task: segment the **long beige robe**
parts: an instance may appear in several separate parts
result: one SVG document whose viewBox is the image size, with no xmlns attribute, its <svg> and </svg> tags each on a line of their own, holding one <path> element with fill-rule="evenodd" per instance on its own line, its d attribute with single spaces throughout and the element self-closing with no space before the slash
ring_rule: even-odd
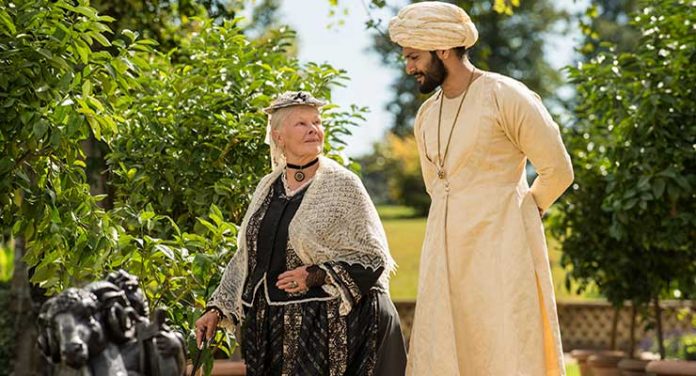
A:
<svg viewBox="0 0 696 376">
<path fill-rule="evenodd" d="M 543 227 L 537 207 L 547 209 L 573 181 L 572 165 L 561 139 L 559 130 L 537 95 L 516 80 L 493 73 L 485 73 L 473 82 L 463 104 L 445 163 L 446 179 L 437 177 L 437 128 L 441 93 L 435 94 L 424 103 L 418 113 L 414 129 L 420 155 L 424 181 L 432 200 L 420 262 L 420 275 L 415 318 L 409 350 L 408 375 L 433 375 L 556 376 L 565 374 L 554 294 Z M 461 96 L 444 102 L 441 128 L 441 149 L 443 154 Z M 530 189 L 524 176 L 527 157 L 539 174 Z"/>
</svg>

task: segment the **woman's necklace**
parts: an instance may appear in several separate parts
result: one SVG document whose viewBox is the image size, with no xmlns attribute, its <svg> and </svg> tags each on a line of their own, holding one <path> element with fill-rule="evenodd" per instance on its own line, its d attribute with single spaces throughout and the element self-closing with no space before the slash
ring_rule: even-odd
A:
<svg viewBox="0 0 696 376">
<path fill-rule="evenodd" d="M 443 179 L 446 177 L 446 172 L 444 168 L 445 163 L 453 133 L 456 126 L 458 117 L 460 113 L 463 103 L 467 95 L 475 73 L 475 66 L 472 70 L 466 90 L 463 94 L 450 131 L 444 153 L 444 155 L 441 154 L 440 147 L 441 149 L 440 143 L 441 135 L 440 137 L 441 127 L 442 111 L 444 99 L 444 91 L 441 98 L 440 103 L 438 121 L 437 145 L 438 149 L 438 155 L 437 172 L 438 178 Z"/>
<path fill-rule="evenodd" d="M 288 182 L 285 174 L 281 174 L 281 180 L 283 184 L 285 191 L 285 195 L 288 199 L 293 197 L 296 193 L 301 191 L 313 181 L 314 177 L 311 177 L 294 189 L 291 188 Z"/>
<path fill-rule="evenodd" d="M 318 163 L 319 159 L 318 156 L 317 158 L 304 165 L 297 165 L 289 163 L 286 164 L 286 168 L 289 168 L 297 170 L 294 174 L 294 177 L 297 182 L 302 182 L 305 178 L 306 175 L 303 171 L 304 169 L 312 166 Z"/>
</svg>

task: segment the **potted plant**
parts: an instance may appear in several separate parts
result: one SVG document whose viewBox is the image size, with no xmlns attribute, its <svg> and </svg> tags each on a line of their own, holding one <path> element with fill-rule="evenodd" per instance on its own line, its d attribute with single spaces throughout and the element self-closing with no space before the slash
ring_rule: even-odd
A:
<svg viewBox="0 0 696 376">
<path fill-rule="evenodd" d="M 660 360 L 656 361 L 651 361 L 646 368 L 647 372 L 660 376 L 692 376 L 696 375 L 696 362 L 692 361 L 676 360 Z"/>
<path fill-rule="evenodd" d="M 693 196 L 696 174 L 692 141 L 696 136 L 696 128 L 685 129 L 682 124 L 691 123 L 696 116 L 691 93 L 683 90 L 696 85 L 696 73 L 687 67 L 690 60 L 688 53 L 671 49 L 673 45 L 694 46 L 690 25 L 696 21 L 696 17 L 689 4 L 665 0 L 649 0 L 641 2 L 641 11 L 629 17 L 642 36 L 637 48 L 629 52 L 618 53 L 612 48 L 577 68 L 569 68 L 571 80 L 577 84 L 578 104 L 576 111 L 578 122 L 565 132 L 576 170 L 576 184 L 563 204 L 557 232 L 564 249 L 564 264 L 572 267 L 569 277 L 585 285 L 594 282 L 613 305 L 628 299 L 640 310 L 650 305 L 661 358 L 665 356 L 660 299 L 677 288 L 685 299 L 695 293 L 693 276 L 696 272 L 696 233 L 693 229 L 696 215 L 696 201 Z M 669 58 L 655 59 L 656 50 Z"/>
<path fill-rule="evenodd" d="M 647 367 L 650 372 L 659 376 L 686 375 L 696 375 L 696 333 L 691 332 L 681 335 L 673 340 L 674 346 L 670 346 L 673 352 L 668 354 L 679 359 L 665 360 L 658 360 L 650 362 Z M 696 330 L 696 316 L 692 316 L 692 327 Z"/>
</svg>

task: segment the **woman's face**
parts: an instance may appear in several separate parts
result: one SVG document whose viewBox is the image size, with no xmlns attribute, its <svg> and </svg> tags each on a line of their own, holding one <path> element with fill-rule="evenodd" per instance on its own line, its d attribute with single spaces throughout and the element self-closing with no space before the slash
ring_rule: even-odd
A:
<svg viewBox="0 0 696 376">
<path fill-rule="evenodd" d="M 278 129 L 273 130 L 273 136 L 277 145 L 283 150 L 287 159 L 291 163 L 302 164 L 310 161 L 322 152 L 324 140 L 324 131 L 318 111 L 316 108 L 309 106 L 298 106 L 291 107 L 291 111 Z"/>
</svg>

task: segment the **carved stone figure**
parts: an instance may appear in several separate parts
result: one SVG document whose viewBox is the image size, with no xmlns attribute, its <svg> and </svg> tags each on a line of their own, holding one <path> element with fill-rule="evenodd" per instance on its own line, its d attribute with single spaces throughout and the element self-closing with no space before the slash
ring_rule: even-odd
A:
<svg viewBox="0 0 696 376">
<path fill-rule="evenodd" d="M 185 345 L 181 335 L 169 329 L 164 323 L 165 311 L 155 310 L 152 321 L 148 317 L 148 310 L 144 295 L 140 289 L 137 278 L 121 270 L 109 275 L 106 281 L 94 282 L 81 289 L 70 288 L 46 301 L 43 305 L 39 317 L 39 346 L 44 354 L 54 365 L 54 375 L 66 376 L 71 375 L 176 376 L 185 374 Z"/>
</svg>

